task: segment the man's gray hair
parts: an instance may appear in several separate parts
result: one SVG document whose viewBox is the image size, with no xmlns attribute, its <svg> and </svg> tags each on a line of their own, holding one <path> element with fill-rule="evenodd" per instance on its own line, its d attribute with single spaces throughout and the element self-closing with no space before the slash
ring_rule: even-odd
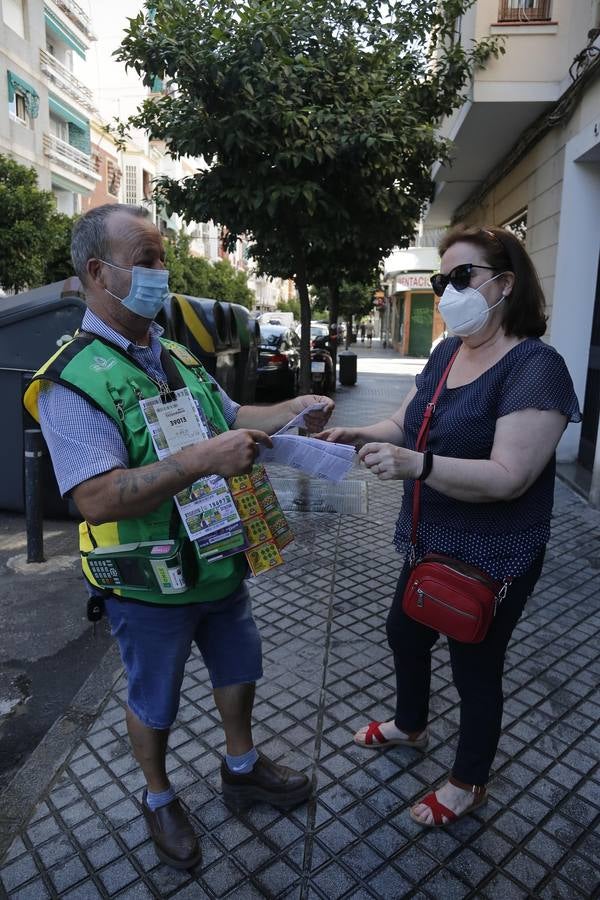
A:
<svg viewBox="0 0 600 900">
<path fill-rule="evenodd" d="M 87 283 L 87 262 L 91 259 L 110 259 L 111 253 L 110 241 L 107 232 L 107 223 L 110 216 L 118 212 L 123 212 L 138 218 L 147 218 L 149 214 L 147 209 L 137 206 L 118 203 L 116 204 L 106 204 L 92 209 L 75 221 L 71 241 L 71 255 L 74 271 L 84 285 Z"/>
</svg>

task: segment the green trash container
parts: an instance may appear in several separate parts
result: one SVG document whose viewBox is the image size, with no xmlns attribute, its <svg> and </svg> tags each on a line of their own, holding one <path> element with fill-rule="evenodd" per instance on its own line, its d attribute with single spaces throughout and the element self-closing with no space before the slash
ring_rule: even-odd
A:
<svg viewBox="0 0 600 900">
<path fill-rule="evenodd" d="M 178 320 L 179 309 L 174 295 L 170 295 L 168 299 L 163 306 L 155 318 L 155 322 L 164 329 L 164 337 L 173 340 L 178 340 L 177 334 Z"/>
<path fill-rule="evenodd" d="M 70 278 L 2 299 L 0 306 L 0 391 L 3 414 L 2 478 L 0 482 L 0 508 L 20 512 L 24 511 L 25 500 L 24 479 L 24 429 L 40 427 L 23 408 L 22 397 L 25 389 L 35 371 L 61 346 L 69 340 L 80 326 L 86 306 L 84 294 L 78 279 Z M 42 460 L 43 505 L 44 515 L 54 517 L 79 516 L 72 502 L 61 499 L 50 458 L 46 452 Z"/>
<path fill-rule="evenodd" d="M 200 359 L 206 369 L 216 380 L 229 396 L 233 396 L 235 389 L 235 368 L 236 356 L 239 352 L 239 340 L 236 333 L 236 343 L 232 345 L 231 325 L 229 312 L 224 309 L 225 304 L 215 300 L 206 298 L 197 298 L 180 294 L 172 295 L 173 306 L 170 311 L 174 339 L 188 347 L 192 353 Z"/>
<path fill-rule="evenodd" d="M 239 323 L 234 311 L 233 306 L 230 302 L 221 300 L 220 303 L 224 313 L 230 347 L 233 354 L 233 377 L 228 382 L 230 389 L 226 388 L 227 392 L 232 399 L 236 399 L 236 395 L 238 387 L 238 372 L 240 363 L 241 345 L 241 339 L 239 331 Z"/>
<path fill-rule="evenodd" d="M 239 304 L 229 304 L 237 322 L 237 329 L 240 345 L 240 349 L 236 364 L 236 383 L 234 398 L 240 404 L 252 404 L 255 400 L 256 392 L 258 357 L 260 338 L 260 327 L 257 319 L 252 316 L 247 308 Z"/>
<path fill-rule="evenodd" d="M 352 386 L 356 384 L 357 378 L 357 356 L 353 351 L 345 350 L 338 353 L 339 369 L 339 383 L 345 386 Z"/>
</svg>

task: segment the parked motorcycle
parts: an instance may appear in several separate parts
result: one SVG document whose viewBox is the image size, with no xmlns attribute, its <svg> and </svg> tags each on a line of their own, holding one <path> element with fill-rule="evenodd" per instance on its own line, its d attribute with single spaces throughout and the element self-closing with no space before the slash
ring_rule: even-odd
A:
<svg viewBox="0 0 600 900">
<path fill-rule="evenodd" d="M 314 394 L 326 394 L 335 391 L 335 374 L 333 360 L 330 351 L 330 338 L 326 335 L 321 335 L 314 338 L 311 342 L 311 388 Z"/>
</svg>

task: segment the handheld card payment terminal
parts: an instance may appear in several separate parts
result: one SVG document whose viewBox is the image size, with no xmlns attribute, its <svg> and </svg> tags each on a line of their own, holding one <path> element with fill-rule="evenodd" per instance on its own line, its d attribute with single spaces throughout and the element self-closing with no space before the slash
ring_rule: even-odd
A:
<svg viewBox="0 0 600 900">
<path fill-rule="evenodd" d="M 86 557 L 92 576 L 101 587 L 109 589 L 114 588 L 124 589 L 129 588 L 139 591 L 147 590 L 164 594 L 176 594 L 184 592 L 188 587 L 182 552 L 182 542 L 178 540 L 166 540 L 159 542 L 141 542 L 94 549 Z"/>
</svg>

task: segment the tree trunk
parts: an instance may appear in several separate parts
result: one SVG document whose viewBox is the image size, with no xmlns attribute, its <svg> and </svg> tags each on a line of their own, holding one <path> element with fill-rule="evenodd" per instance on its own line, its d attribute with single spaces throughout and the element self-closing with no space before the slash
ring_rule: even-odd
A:
<svg viewBox="0 0 600 900">
<path fill-rule="evenodd" d="M 300 347 L 301 364 L 300 377 L 300 394 L 311 394 L 311 384 L 310 331 L 311 309 L 304 262 L 297 257 L 298 261 L 295 282 L 300 301 L 300 320 L 301 324 Z"/>
<path fill-rule="evenodd" d="M 352 341 L 353 317 L 352 314 L 346 317 L 346 338 L 345 347 L 347 351 L 350 348 Z"/>
<path fill-rule="evenodd" d="M 337 364 L 338 338 L 337 324 L 339 312 L 339 287 L 337 282 L 333 282 L 328 286 L 329 298 L 329 318 L 330 336 L 335 333 L 335 340 L 330 340 L 330 349 L 333 363 L 334 381 L 334 386 L 336 382 L 335 374 L 337 370 Z"/>
</svg>

